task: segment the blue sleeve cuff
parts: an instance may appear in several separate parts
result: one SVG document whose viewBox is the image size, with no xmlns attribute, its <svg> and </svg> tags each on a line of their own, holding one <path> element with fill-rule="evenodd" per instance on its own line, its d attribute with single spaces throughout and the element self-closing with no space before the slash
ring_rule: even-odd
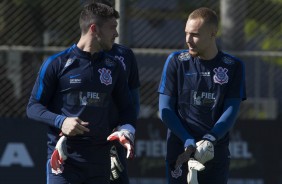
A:
<svg viewBox="0 0 282 184">
<path fill-rule="evenodd" d="M 60 130 L 64 121 L 67 117 L 66 116 L 58 115 L 55 120 L 55 127 L 59 128 Z"/>
<path fill-rule="evenodd" d="M 184 148 L 185 148 L 191 145 L 194 147 L 196 147 L 195 139 L 187 139 L 184 144 Z"/>
<path fill-rule="evenodd" d="M 119 127 L 118 126 L 118 130 L 123 130 L 123 129 L 128 131 L 133 134 L 135 134 L 135 128 L 130 124 L 125 124 L 123 125 Z"/>
</svg>

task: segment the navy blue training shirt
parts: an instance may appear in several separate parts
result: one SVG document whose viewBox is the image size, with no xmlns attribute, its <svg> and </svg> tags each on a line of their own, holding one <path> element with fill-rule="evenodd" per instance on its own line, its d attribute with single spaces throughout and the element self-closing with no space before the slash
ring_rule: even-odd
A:
<svg viewBox="0 0 282 184">
<path fill-rule="evenodd" d="M 130 124 L 135 127 L 136 116 L 131 98 L 128 98 L 130 94 L 123 68 L 121 64 L 114 58 L 103 52 L 92 55 L 79 49 L 75 44 L 73 46 L 64 51 L 50 57 L 43 63 L 35 83 L 27 108 L 27 114 L 29 118 L 46 123 L 50 126 L 48 136 L 49 156 L 50 156 L 58 138 L 63 121 L 67 117 L 78 117 L 82 120 L 89 123 L 88 127 L 91 131 L 78 136 L 69 137 L 67 144 L 77 148 L 83 145 L 95 145 L 106 143 L 106 139 L 111 131 L 109 127 L 109 117 L 110 105 L 114 98 L 118 108 L 120 109 L 120 116 L 121 124 Z M 88 153 L 77 153 L 78 157 L 83 158 Z"/>
<path fill-rule="evenodd" d="M 126 80 L 131 93 L 131 96 L 135 107 L 136 115 L 138 115 L 140 107 L 139 102 L 139 91 L 140 83 L 138 69 L 137 62 L 134 54 L 132 50 L 127 47 L 124 46 L 119 44 L 114 44 L 112 48 L 109 52 L 106 52 L 118 60 L 122 65 L 126 76 Z M 113 107 L 111 114 L 112 121 L 111 125 L 111 129 L 115 128 L 119 123 L 118 110 L 118 109 L 115 104 Z"/>
<path fill-rule="evenodd" d="M 238 59 L 220 51 L 218 53 L 214 59 L 208 61 L 200 59 L 197 57 L 191 57 L 188 51 L 184 49 L 184 51 L 175 52 L 170 55 L 167 60 L 164 67 L 158 93 L 165 95 L 170 96 L 176 99 L 175 111 L 183 126 L 188 132 L 191 135 L 197 140 L 201 139 L 204 134 L 209 133 L 222 115 L 224 110 L 226 99 L 238 99 L 245 100 L 246 98 L 244 64 Z"/>
<path fill-rule="evenodd" d="M 130 90 L 135 89 L 140 87 L 140 83 L 138 69 L 137 62 L 134 54 L 132 50 L 127 47 L 124 46 L 119 44 L 114 44 L 112 48 L 108 53 L 114 57 L 119 60 L 123 67 L 123 68 L 125 71 L 128 85 Z"/>
</svg>

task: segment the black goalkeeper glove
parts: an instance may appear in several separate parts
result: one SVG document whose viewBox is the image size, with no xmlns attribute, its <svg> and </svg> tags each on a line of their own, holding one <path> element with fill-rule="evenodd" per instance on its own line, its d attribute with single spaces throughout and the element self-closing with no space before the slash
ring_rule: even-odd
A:
<svg viewBox="0 0 282 184">
<path fill-rule="evenodd" d="M 111 164 L 111 174 L 110 178 L 112 181 L 119 178 L 121 172 L 123 172 L 124 168 L 124 167 L 120 161 L 117 151 L 116 146 L 113 145 L 111 148 L 110 152 Z"/>
</svg>

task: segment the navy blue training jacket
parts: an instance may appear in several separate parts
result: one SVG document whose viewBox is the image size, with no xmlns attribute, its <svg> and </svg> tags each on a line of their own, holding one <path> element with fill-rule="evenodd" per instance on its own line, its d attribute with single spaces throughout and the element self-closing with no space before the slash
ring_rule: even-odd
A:
<svg viewBox="0 0 282 184">
<path fill-rule="evenodd" d="M 109 127 L 110 105 L 114 99 L 120 113 L 119 118 L 122 124 L 130 124 L 135 128 L 136 115 L 131 98 L 129 98 L 130 92 L 127 83 L 126 77 L 121 64 L 114 58 L 104 52 L 97 53 L 92 55 L 79 49 L 75 44 L 73 46 L 64 51 L 50 57 L 45 61 L 42 65 L 34 86 L 32 92 L 27 108 L 27 114 L 29 118 L 48 124 L 50 128 L 48 134 L 49 157 L 53 150 L 58 138 L 63 121 L 67 117 L 79 117 L 80 119 L 89 123 L 88 127 L 91 131 L 82 135 L 68 138 L 68 145 L 72 145 L 77 148 L 92 145 L 97 145 L 106 143 L 106 139 L 111 131 Z M 81 156 L 78 152 L 79 157 L 83 157 L 83 152 Z"/>
<path fill-rule="evenodd" d="M 200 59 L 197 57 L 191 57 L 188 50 L 182 50 L 184 51 L 173 52 L 168 58 L 164 67 L 158 92 L 161 94 L 176 98 L 175 113 L 180 120 L 182 126 L 197 140 L 201 139 L 205 134 L 209 133 L 222 115 L 224 111 L 224 105 L 227 99 L 239 99 L 244 100 L 246 99 L 245 78 L 245 67 L 243 62 L 237 58 L 223 52 L 219 51 L 215 58 L 207 61 Z M 228 143 L 228 134 L 227 133 L 221 142 Z"/>
</svg>

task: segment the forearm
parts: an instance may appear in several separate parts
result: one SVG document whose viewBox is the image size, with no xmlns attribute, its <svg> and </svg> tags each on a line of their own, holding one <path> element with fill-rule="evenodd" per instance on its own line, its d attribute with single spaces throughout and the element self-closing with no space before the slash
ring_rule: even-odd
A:
<svg viewBox="0 0 282 184">
<path fill-rule="evenodd" d="M 210 132 L 214 135 L 219 139 L 223 137 L 234 125 L 239 111 L 239 107 L 240 105 L 241 99 L 234 98 L 232 99 L 227 99 L 225 102 L 224 107 L 224 111 L 223 113 Z"/>
<path fill-rule="evenodd" d="M 66 117 L 58 114 L 56 114 L 48 110 L 46 107 L 39 103 L 34 101 L 34 103 L 31 99 L 27 107 L 27 116 L 31 119 L 42 122 L 46 123 L 50 126 L 61 128 L 62 124 Z"/>
<path fill-rule="evenodd" d="M 161 119 L 166 126 L 179 138 L 185 143 L 188 139 L 192 142 L 194 142 L 194 138 L 192 137 L 184 127 L 181 122 L 177 115 L 176 115 L 174 107 L 175 107 L 176 99 L 172 97 L 170 97 L 166 95 L 160 94 L 159 97 L 159 110 Z"/>
</svg>

